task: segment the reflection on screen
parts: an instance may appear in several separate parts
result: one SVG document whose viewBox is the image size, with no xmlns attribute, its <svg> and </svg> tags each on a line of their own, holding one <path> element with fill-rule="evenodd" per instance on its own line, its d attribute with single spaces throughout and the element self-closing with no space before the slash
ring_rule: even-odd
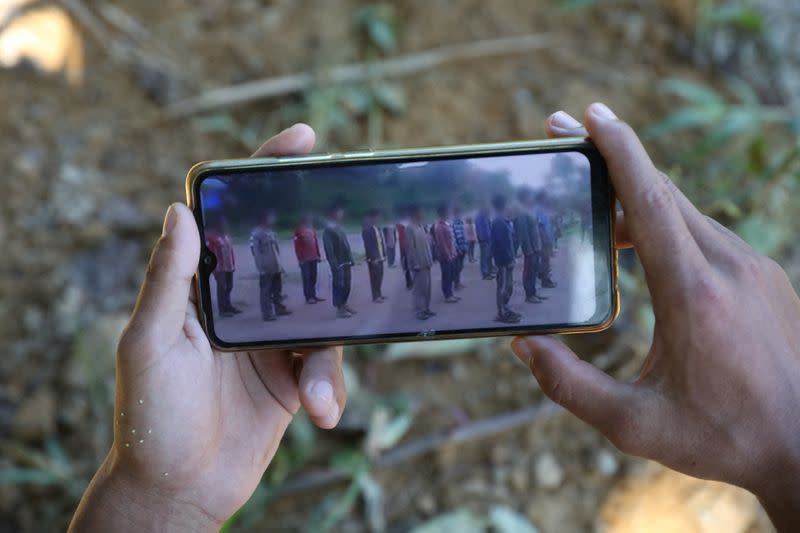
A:
<svg viewBox="0 0 800 533">
<path fill-rule="evenodd" d="M 585 323 L 595 315 L 597 304 L 592 224 L 590 169 L 588 158 L 576 151 L 383 164 L 361 164 L 208 176 L 199 185 L 206 245 L 217 259 L 210 283 L 214 330 L 220 341 L 234 343 L 406 334 Z"/>
</svg>

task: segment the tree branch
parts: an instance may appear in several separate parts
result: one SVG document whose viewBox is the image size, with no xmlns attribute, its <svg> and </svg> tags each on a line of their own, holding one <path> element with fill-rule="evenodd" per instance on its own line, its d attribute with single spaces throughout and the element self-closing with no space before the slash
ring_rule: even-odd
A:
<svg viewBox="0 0 800 533">
<path fill-rule="evenodd" d="M 178 118 L 218 108 L 238 105 L 257 100 L 272 98 L 303 91 L 314 85 L 315 81 L 335 84 L 354 83 L 377 79 L 406 76 L 433 69 L 447 63 L 511 54 L 523 53 L 545 48 L 553 41 L 550 34 L 527 34 L 511 37 L 478 41 L 464 44 L 443 46 L 422 52 L 374 62 L 353 63 L 334 67 L 319 73 L 309 71 L 258 80 L 211 90 L 197 96 L 178 101 L 166 107 L 165 112 L 168 118 Z"/>
</svg>

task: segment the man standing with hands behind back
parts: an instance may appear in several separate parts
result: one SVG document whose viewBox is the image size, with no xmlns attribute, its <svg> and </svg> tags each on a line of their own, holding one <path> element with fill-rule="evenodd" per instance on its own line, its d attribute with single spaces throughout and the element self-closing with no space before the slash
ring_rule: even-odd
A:
<svg viewBox="0 0 800 533">
<path fill-rule="evenodd" d="M 313 216 L 310 214 L 305 214 L 302 218 L 300 223 L 296 229 L 293 236 L 295 252 L 300 268 L 304 294 L 307 304 L 314 304 L 325 300 L 317 296 L 316 291 L 318 268 L 318 264 L 321 258 L 317 233 L 313 225 Z"/>
<path fill-rule="evenodd" d="M 344 216 L 344 209 L 338 205 L 334 205 L 330 211 L 327 225 L 323 233 L 323 240 L 326 257 L 331 270 L 332 280 L 332 293 L 333 305 L 337 310 L 337 318 L 349 318 L 357 312 L 347 305 L 351 288 L 351 269 L 354 263 L 350 246 L 346 233 L 341 226 Z"/>
<path fill-rule="evenodd" d="M 381 303 L 387 299 L 382 294 L 382 286 L 384 271 L 384 263 L 386 259 L 383 233 L 377 224 L 378 220 L 378 210 L 373 208 L 368 211 L 366 216 L 364 225 L 362 229 L 362 235 L 369 275 L 373 303 Z"/>
<path fill-rule="evenodd" d="M 426 320 L 436 314 L 430 310 L 431 290 L 431 270 L 433 263 L 433 259 L 427 233 L 422 224 L 422 216 L 419 206 L 413 206 L 408 209 L 412 220 L 405 227 L 404 237 L 405 241 L 405 254 L 408 268 L 412 275 L 413 303 L 417 319 Z"/>
<path fill-rule="evenodd" d="M 280 252 L 277 237 L 273 227 L 277 218 L 273 209 L 268 209 L 263 215 L 261 224 L 252 231 L 250 238 L 250 247 L 259 276 L 261 315 L 264 321 L 276 321 L 276 315 L 288 315 L 292 313 L 283 305 L 281 296 L 282 282 L 282 267 L 280 261 Z"/>
</svg>

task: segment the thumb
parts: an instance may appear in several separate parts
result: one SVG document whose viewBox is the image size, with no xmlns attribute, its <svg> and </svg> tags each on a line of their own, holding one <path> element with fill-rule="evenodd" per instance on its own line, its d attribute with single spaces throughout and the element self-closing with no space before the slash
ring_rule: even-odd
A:
<svg viewBox="0 0 800 533">
<path fill-rule="evenodd" d="M 638 407 L 637 398 L 638 392 L 633 385 L 619 382 L 589 363 L 582 360 L 563 343 L 551 337 L 517 337 L 512 343 L 512 349 L 517 357 L 528 365 L 544 392 L 550 399 L 559 404 L 598 430 L 621 449 L 628 448 L 629 436 L 636 434 L 636 425 L 638 421 L 635 412 Z"/>
<path fill-rule="evenodd" d="M 162 234 L 152 253 L 145 278 L 132 317 L 124 336 L 125 341 L 138 347 L 153 350 L 160 346 L 171 346 L 178 339 L 184 324 L 192 281 L 199 261 L 200 241 L 197 226 L 192 213 L 185 204 L 175 203 L 169 207 L 165 219 Z"/>
</svg>

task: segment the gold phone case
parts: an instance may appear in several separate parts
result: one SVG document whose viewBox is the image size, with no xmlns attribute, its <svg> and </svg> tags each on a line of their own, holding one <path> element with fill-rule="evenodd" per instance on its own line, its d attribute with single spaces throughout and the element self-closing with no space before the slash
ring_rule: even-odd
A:
<svg viewBox="0 0 800 533">
<path fill-rule="evenodd" d="M 582 150 L 589 148 L 596 152 L 596 148 L 584 138 L 557 139 L 465 145 L 388 150 L 368 150 L 345 153 L 320 153 L 301 156 L 291 156 L 203 161 L 196 164 L 189 170 L 186 180 L 187 205 L 196 213 L 199 205 L 195 183 L 200 176 L 211 171 L 313 166 L 322 163 L 333 163 L 399 161 L 423 157 L 432 159 L 456 156 L 549 152 L 573 149 Z M 216 350 L 228 352 L 259 349 L 287 349 L 314 346 L 348 345 L 505 336 L 509 335 L 594 333 L 608 329 L 618 317 L 620 310 L 618 282 L 618 259 L 613 228 L 615 217 L 615 197 L 609 181 L 609 210 L 610 220 L 609 257 L 613 264 L 610 269 L 612 294 L 611 311 L 607 319 L 596 325 L 553 328 L 533 326 L 528 331 L 520 327 L 491 329 L 491 330 L 455 334 L 422 332 L 418 334 L 390 337 L 329 340 L 310 344 L 301 340 L 277 343 L 269 342 L 233 346 L 219 345 L 209 327 L 207 314 L 214 312 L 206 307 L 199 274 L 195 276 L 194 284 L 197 294 L 200 319 L 212 345 Z"/>
</svg>

